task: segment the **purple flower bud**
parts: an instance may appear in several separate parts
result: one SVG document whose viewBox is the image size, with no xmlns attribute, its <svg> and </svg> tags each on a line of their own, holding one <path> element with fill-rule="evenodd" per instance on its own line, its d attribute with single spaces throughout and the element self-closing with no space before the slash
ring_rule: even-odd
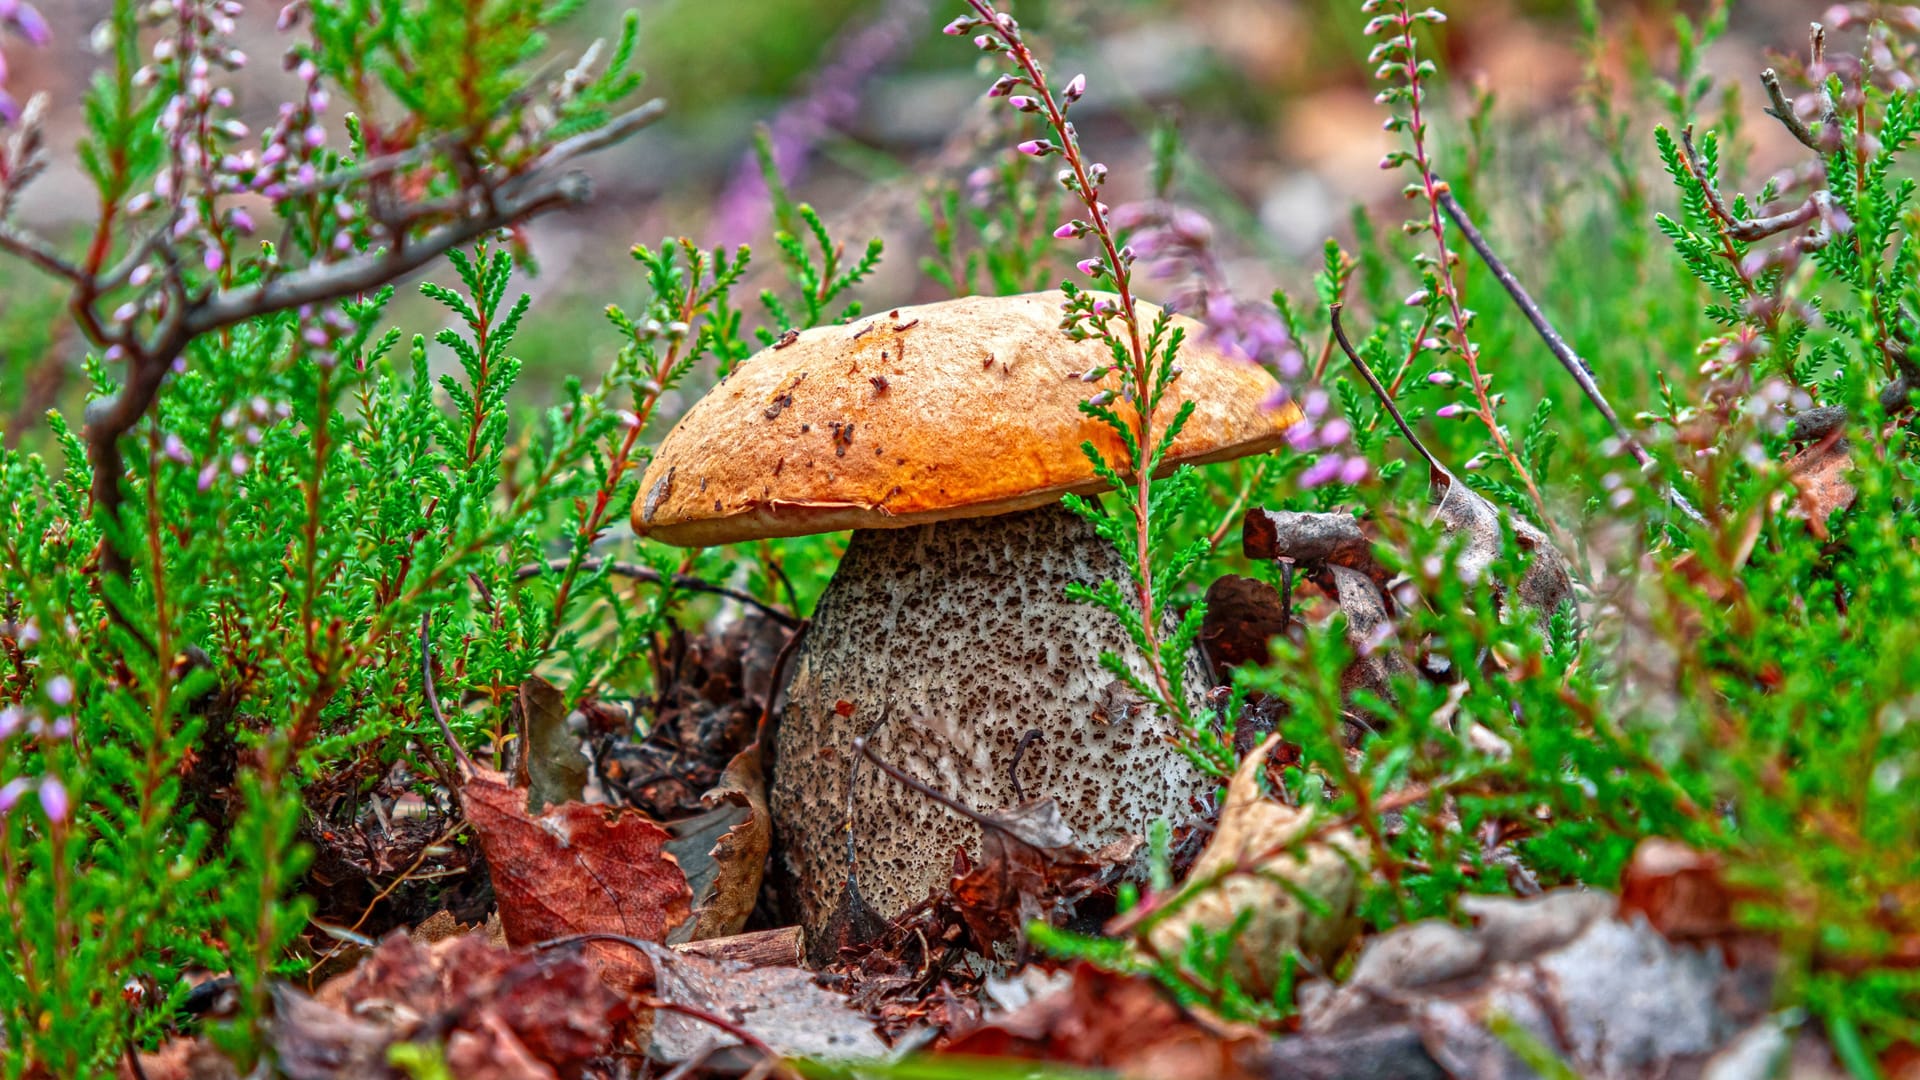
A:
<svg viewBox="0 0 1920 1080">
<path fill-rule="evenodd" d="M 1437 371 L 1429 374 L 1427 378 L 1429 383 L 1435 385 L 1452 385 L 1455 381 L 1455 377 L 1450 373 L 1442 371 Z"/>
<path fill-rule="evenodd" d="M 164 457 L 180 464 L 186 464 L 190 462 L 190 455 L 184 444 L 176 434 L 169 432 L 164 439 L 162 452 Z"/>
<path fill-rule="evenodd" d="M 52 724 L 47 727 L 47 736 L 57 740 L 66 740 L 72 737 L 75 727 L 74 722 L 71 716 L 63 715 L 56 718 Z"/>
<path fill-rule="evenodd" d="M 208 272 L 218 272 L 224 265 L 224 255 L 218 247 L 209 246 L 203 254 L 203 264 Z"/>
<path fill-rule="evenodd" d="M 1085 74 L 1081 73 L 1076 75 L 1064 88 L 1063 95 L 1069 102 L 1079 100 L 1087 91 L 1087 82 Z"/>
<path fill-rule="evenodd" d="M 1356 457 L 1348 457 L 1340 470 L 1338 479 L 1341 484 L 1356 485 L 1365 480 L 1370 471 L 1369 464 L 1364 458 Z"/>
<path fill-rule="evenodd" d="M 229 460 L 229 471 L 236 476 L 243 475 L 249 467 L 250 462 L 246 455 L 241 453 L 234 453 Z"/>
<path fill-rule="evenodd" d="M 48 681 L 45 687 L 45 696 L 56 705 L 64 707 L 72 703 L 74 695 L 74 685 L 71 679 L 64 674 L 55 676 Z"/>
<path fill-rule="evenodd" d="M 1463 410 L 1461 406 L 1457 404 L 1447 404 L 1436 410 L 1436 416 L 1445 419 L 1450 419 L 1462 414 Z"/>
<path fill-rule="evenodd" d="M 1037 112 L 1041 107 L 1040 101 L 1030 96 L 1022 95 L 1015 95 L 1008 98 L 1008 104 L 1016 110 L 1024 112 Z"/>
<path fill-rule="evenodd" d="M 0 788 L 0 815 L 8 814 L 32 785 L 31 781 L 24 777 L 16 777 Z"/>
<path fill-rule="evenodd" d="M 961 16 L 955 18 L 943 28 L 942 33 L 951 36 L 961 36 L 979 24 L 979 20 L 969 16 Z"/>
<path fill-rule="evenodd" d="M 1304 489 L 1316 488 L 1332 481 L 1338 477 L 1344 461 L 1340 455 L 1328 455 L 1317 460 L 1302 473 L 1299 479 L 1300 486 Z"/>
<path fill-rule="evenodd" d="M 251 234 L 255 227 L 254 223 L 250 215 L 243 209 L 236 208 L 229 214 L 229 224 L 233 229 L 242 234 Z"/>
<path fill-rule="evenodd" d="M 0 742 L 10 739 L 20 731 L 26 724 L 27 717 L 23 709 L 16 705 L 11 705 L 0 709 Z"/>
<path fill-rule="evenodd" d="M 1425 304 L 1429 298 L 1428 290 L 1420 289 L 1409 294 L 1405 299 L 1404 304 L 1410 307 L 1417 307 Z"/>
<path fill-rule="evenodd" d="M 1053 151 L 1053 145 L 1046 140 L 1036 139 L 1030 139 L 1017 144 L 1016 149 L 1022 153 L 1034 156 L 1043 156 Z"/>
<path fill-rule="evenodd" d="M 68 793 L 65 787 L 56 777 L 48 776 L 42 778 L 38 788 L 38 799 L 43 810 L 50 822 L 64 824 L 70 811 L 70 802 Z"/>
<path fill-rule="evenodd" d="M 117 308 L 112 316 L 112 322 L 124 324 L 134 319 L 138 313 L 137 307 L 132 303 L 126 303 Z"/>
<path fill-rule="evenodd" d="M 1099 258 L 1088 258 L 1080 261 L 1075 265 L 1084 274 L 1090 277 L 1099 277 L 1103 275 L 1106 269 L 1104 264 Z"/>
<path fill-rule="evenodd" d="M 1327 421 L 1321 428 L 1321 443 L 1326 446 L 1333 446 L 1345 442 L 1351 435 L 1351 426 L 1345 418 L 1336 417 Z"/>
<path fill-rule="evenodd" d="M 997 46 L 997 41 L 990 34 L 982 34 L 974 37 L 974 43 L 977 48 L 987 51 L 993 51 Z"/>
<path fill-rule="evenodd" d="M 45 47 L 51 41 L 51 32 L 47 23 L 33 5 L 16 0 L 9 0 L 5 3 L 0 3 L 0 20 L 8 23 L 35 47 Z"/>
<path fill-rule="evenodd" d="M 210 461 L 203 468 L 197 477 L 197 489 L 203 493 L 210 490 L 217 476 L 217 463 Z"/>
</svg>

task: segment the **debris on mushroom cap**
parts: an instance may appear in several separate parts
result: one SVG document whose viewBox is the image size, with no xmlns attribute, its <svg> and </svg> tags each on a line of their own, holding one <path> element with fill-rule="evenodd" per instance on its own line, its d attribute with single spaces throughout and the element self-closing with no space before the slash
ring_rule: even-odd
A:
<svg viewBox="0 0 1920 1080">
<path fill-rule="evenodd" d="M 1112 430 L 1079 412 L 1078 404 L 1101 388 L 1118 388 L 1116 373 L 1091 386 L 1077 376 L 1112 361 L 1098 341 L 1073 342 L 1059 327 L 1062 293 L 1048 292 L 1012 297 L 972 297 L 898 310 L 853 324 L 815 328 L 747 360 L 694 407 L 663 441 L 642 482 L 633 514 L 635 531 L 667 543 L 694 546 L 848 529 L 897 527 L 955 518 L 990 516 L 1043 505 L 1065 493 L 1099 488 L 1081 444 L 1091 441 L 1111 457 L 1121 452 Z M 1187 336 L 1181 352 L 1182 373 L 1160 407 L 1164 423 L 1189 399 L 1197 405 L 1168 456 L 1168 466 L 1234 458 L 1275 448 L 1299 414 L 1294 406 L 1272 407 L 1277 386 L 1264 370 L 1207 345 L 1196 321 L 1175 317 Z"/>
</svg>

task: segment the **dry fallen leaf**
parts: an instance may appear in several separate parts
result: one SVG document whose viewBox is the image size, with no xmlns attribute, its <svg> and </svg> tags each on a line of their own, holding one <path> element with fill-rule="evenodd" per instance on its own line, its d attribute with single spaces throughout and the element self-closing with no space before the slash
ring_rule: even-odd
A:
<svg viewBox="0 0 1920 1080">
<path fill-rule="evenodd" d="M 1543 531 L 1520 515 L 1505 513 L 1443 469 L 1435 468 L 1430 475 L 1435 504 L 1434 515 L 1448 533 L 1464 533 L 1468 540 L 1455 568 L 1464 577 L 1482 579 L 1501 557 L 1504 545 L 1503 527 L 1511 527 L 1520 550 L 1531 557 L 1517 584 L 1518 600 L 1543 622 L 1574 595 L 1566 560 Z"/>
<path fill-rule="evenodd" d="M 1266 1074 L 1249 1067 L 1263 1039 L 1240 1032 L 1222 1033 L 1187 1015 L 1146 979 L 1104 972 L 1085 964 L 1075 966 L 1070 987 L 1039 999 L 951 1041 L 942 1055 L 990 1058 L 1013 1058 L 1112 1070 L 1125 1077 L 1150 1077 L 1157 1080 L 1233 1080 Z"/>
<path fill-rule="evenodd" d="M 536 814 L 546 806 L 582 800 L 589 774 L 589 762 L 583 752 L 579 738 L 568 730 L 564 694 L 545 679 L 533 675 L 520 685 L 515 706 L 515 721 L 521 735 L 518 780 L 527 786 L 527 812 Z"/>
<path fill-rule="evenodd" d="M 492 777 L 477 774 L 463 783 L 459 794 L 463 811 L 475 830 L 488 863 L 508 944 L 520 946 L 578 933 L 601 932 L 658 942 L 690 915 L 692 894 L 685 875 L 666 847 L 669 831 L 639 812 L 569 802 L 532 817 L 525 810 L 525 793 Z M 612 985 L 625 988 L 645 981 L 648 966 L 628 948 L 597 942 L 587 947 Z"/>
<path fill-rule="evenodd" d="M 985 817 L 992 824 L 982 829 L 980 861 L 976 865 L 963 850 L 957 851 L 949 897 L 981 951 L 989 953 L 999 944 L 1016 940 L 1028 922 L 1046 917 L 1059 900 L 1098 884 L 1105 870 L 1128 862 L 1138 844 L 1124 840 L 1089 855 L 1077 848 L 1054 800 L 1043 797 Z"/>
<path fill-rule="evenodd" d="M 711 823 L 706 827 L 683 830 L 681 821 L 668 824 L 677 837 L 671 846 L 697 900 L 692 918 L 675 929 L 668 939 L 671 943 L 696 942 L 739 934 L 755 906 L 771 846 L 771 818 L 767 809 L 760 749 L 757 742 L 733 758 L 714 787 L 702 797 L 709 811 L 693 820 Z"/>
<path fill-rule="evenodd" d="M 1845 477 L 1852 467 L 1850 445 L 1845 439 L 1829 437 L 1806 447 L 1786 463 L 1787 470 L 1798 491 L 1798 498 L 1791 514 L 1805 518 L 1809 529 L 1817 539 L 1824 541 L 1830 536 L 1826 521 L 1834 511 L 1851 505 L 1858 493 Z"/>
<path fill-rule="evenodd" d="M 1296 853 L 1266 854 L 1294 843 L 1315 820 L 1311 813 L 1284 805 L 1262 793 L 1259 785 L 1268 756 L 1280 740 L 1274 735 L 1243 760 L 1230 783 L 1216 833 L 1189 872 L 1189 881 L 1202 880 L 1231 867 L 1253 863 L 1252 872 L 1232 873 L 1170 915 L 1150 932 L 1151 945 L 1163 956 L 1179 956 L 1197 929 L 1217 935 L 1233 927 L 1244 912 L 1251 916 L 1236 936 L 1228 968 L 1245 991 L 1258 998 L 1271 994 L 1289 959 L 1298 952 L 1324 967 L 1346 947 L 1359 927 L 1352 911 L 1362 850 L 1348 833 L 1338 830 L 1323 840 L 1312 840 Z M 1318 909 L 1310 908 L 1302 896 L 1312 897 Z"/>
<path fill-rule="evenodd" d="M 711 960 L 660 946 L 649 946 L 645 952 L 655 971 L 654 992 L 658 999 L 730 1021 L 781 1055 L 827 1060 L 876 1059 L 887 1055 L 887 1047 L 874 1032 L 872 1024 L 840 995 L 816 985 L 811 971 L 788 967 L 750 967 L 735 963 Z M 655 1012 L 649 1055 L 659 1062 L 675 1064 L 706 1055 L 718 1048 L 739 1045 L 738 1038 L 695 1017 L 661 1008 Z"/>
</svg>

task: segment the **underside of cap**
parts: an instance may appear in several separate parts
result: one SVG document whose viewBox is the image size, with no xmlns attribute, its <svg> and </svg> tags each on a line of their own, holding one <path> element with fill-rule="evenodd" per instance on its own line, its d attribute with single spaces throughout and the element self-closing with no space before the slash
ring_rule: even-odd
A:
<svg viewBox="0 0 1920 1080">
<path fill-rule="evenodd" d="M 849 529 L 888 528 L 1018 511 L 1103 487 L 1081 447 L 1090 442 L 1111 460 L 1125 453 L 1112 429 L 1079 411 L 1079 404 L 1101 389 L 1118 389 L 1116 373 L 1091 386 L 1080 375 L 1112 360 L 1102 342 L 1073 342 L 1059 327 L 1063 293 L 1051 292 L 1012 297 L 974 297 L 899 309 L 844 325 L 810 329 L 743 362 L 685 415 L 662 442 L 645 476 L 631 516 L 637 533 L 687 548 Z M 1196 321 L 1175 317 L 1187 333 L 1178 361 L 1182 369 L 1157 414 L 1164 424 L 1190 399 L 1196 408 L 1168 454 L 1165 467 L 1229 459 L 1274 449 L 1300 414 L 1292 404 L 1275 407 L 1278 386 L 1263 369 L 1207 345 Z"/>
</svg>

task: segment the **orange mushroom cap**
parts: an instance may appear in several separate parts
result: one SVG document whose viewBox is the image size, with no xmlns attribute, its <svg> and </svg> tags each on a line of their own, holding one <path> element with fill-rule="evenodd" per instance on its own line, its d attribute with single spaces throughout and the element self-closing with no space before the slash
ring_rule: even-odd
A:
<svg viewBox="0 0 1920 1080">
<path fill-rule="evenodd" d="M 1056 291 L 1009 297 L 971 297 L 912 307 L 800 333 L 749 358 L 689 410 L 662 442 L 642 481 L 632 513 L 635 532 L 669 544 L 692 547 L 851 529 L 888 528 L 1014 512 L 1103 487 L 1081 447 L 1090 442 L 1111 460 L 1125 455 L 1119 439 L 1107 425 L 1080 412 L 1079 404 L 1102 389 L 1119 389 L 1117 373 L 1089 386 L 1080 375 L 1113 359 L 1103 342 L 1073 340 L 1059 328 L 1064 295 Z M 1181 368 L 1155 418 L 1165 425 L 1188 400 L 1196 407 L 1167 454 L 1163 469 L 1257 454 L 1278 446 L 1301 414 L 1292 403 L 1275 407 L 1277 384 L 1264 369 L 1214 348 L 1193 319 L 1172 319 L 1186 334 L 1177 362 Z M 1159 313 L 1142 303 L 1143 327 Z"/>
</svg>

